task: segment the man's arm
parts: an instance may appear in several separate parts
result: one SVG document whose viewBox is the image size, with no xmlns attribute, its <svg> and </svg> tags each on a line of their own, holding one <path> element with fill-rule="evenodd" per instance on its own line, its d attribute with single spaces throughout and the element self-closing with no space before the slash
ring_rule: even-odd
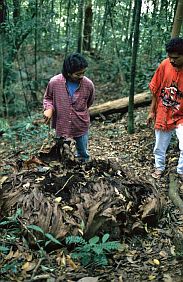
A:
<svg viewBox="0 0 183 282">
<path fill-rule="evenodd" d="M 150 107 L 149 113 L 147 119 L 147 125 L 150 125 L 153 120 L 155 120 L 156 114 L 156 109 L 157 97 L 156 95 L 152 93 L 152 101 Z"/>
<path fill-rule="evenodd" d="M 50 121 L 50 120 L 52 117 L 54 109 L 53 102 L 53 93 L 52 88 L 50 82 L 49 83 L 46 90 L 43 101 L 44 112 L 43 115 L 44 113 L 45 122 L 47 125 Z"/>
</svg>

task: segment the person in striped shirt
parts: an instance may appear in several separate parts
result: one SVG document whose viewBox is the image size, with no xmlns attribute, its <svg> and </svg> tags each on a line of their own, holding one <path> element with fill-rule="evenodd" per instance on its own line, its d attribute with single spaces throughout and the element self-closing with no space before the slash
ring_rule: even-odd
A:
<svg viewBox="0 0 183 282">
<path fill-rule="evenodd" d="M 86 59 L 79 53 L 73 53 L 66 57 L 63 63 L 62 73 L 52 77 L 47 86 L 44 96 L 43 102 L 45 122 L 48 124 L 52 118 L 52 126 L 56 132 L 56 137 L 60 137 L 66 139 L 71 138 L 76 141 L 76 155 L 79 160 L 84 161 L 89 160 L 88 145 L 88 137 L 90 121 L 89 108 L 94 103 L 95 93 L 95 88 L 93 82 L 89 78 L 85 76 L 85 72 L 88 66 Z"/>
</svg>

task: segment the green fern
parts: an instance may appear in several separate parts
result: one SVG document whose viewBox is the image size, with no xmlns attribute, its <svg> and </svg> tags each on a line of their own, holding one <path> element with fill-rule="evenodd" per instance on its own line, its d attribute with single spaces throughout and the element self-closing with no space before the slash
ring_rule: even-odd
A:
<svg viewBox="0 0 183 282">
<path fill-rule="evenodd" d="M 102 243 L 103 250 L 104 248 L 106 251 L 117 250 L 121 247 L 121 244 L 117 241 L 111 241 L 113 242 L 108 242 Z"/>
<path fill-rule="evenodd" d="M 122 246 L 118 241 L 114 241 L 108 242 L 107 241 L 109 237 L 109 234 L 105 234 L 101 239 L 97 236 L 92 237 L 87 243 L 82 237 L 78 236 L 70 236 L 66 238 L 66 244 L 74 244 L 78 245 L 76 246 L 71 254 L 71 257 L 76 260 L 80 261 L 82 265 L 87 266 L 92 265 L 105 266 L 108 264 L 107 255 L 110 251 L 119 250 Z"/>
<path fill-rule="evenodd" d="M 108 265 L 108 261 L 106 255 L 104 254 L 102 255 L 96 256 L 94 257 L 94 261 L 95 265 L 101 266 L 99 265 L 106 266 Z"/>
<path fill-rule="evenodd" d="M 86 244 L 86 242 L 82 237 L 78 236 L 69 236 L 67 237 L 66 238 L 66 244 Z"/>
</svg>

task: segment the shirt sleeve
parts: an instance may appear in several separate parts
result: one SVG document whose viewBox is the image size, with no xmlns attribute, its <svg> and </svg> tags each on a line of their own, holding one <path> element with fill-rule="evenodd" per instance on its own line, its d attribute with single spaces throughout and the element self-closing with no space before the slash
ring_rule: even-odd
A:
<svg viewBox="0 0 183 282">
<path fill-rule="evenodd" d="M 95 88 L 93 83 L 91 83 L 90 95 L 89 96 L 87 103 L 87 107 L 89 108 L 93 103 L 95 99 Z"/>
<path fill-rule="evenodd" d="M 44 95 L 43 102 L 43 106 L 44 110 L 51 109 L 53 109 L 54 111 L 53 100 L 53 89 L 52 84 L 53 83 L 49 82 Z"/>
<path fill-rule="evenodd" d="M 152 94 L 157 95 L 158 95 L 159 91 L 159 90 L 161 87 L 162 80 L 163 78 L 163 68 L 162 64 L 160 64 L 155 73 L 153 77 L 152 78 L 151 82 L 149 84 L 149 88 L 152 93 Z"/>
</svg>

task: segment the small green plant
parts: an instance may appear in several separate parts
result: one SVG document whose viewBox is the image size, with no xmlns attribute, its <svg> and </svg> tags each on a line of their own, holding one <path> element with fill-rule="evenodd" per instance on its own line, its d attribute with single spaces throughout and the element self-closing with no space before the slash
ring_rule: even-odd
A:
<svg viewBox="0 0 183 282">
<path fill-rule="evenodd" d="M 8 252 L 7 251 L 11 248 L 7 248 L 6 242 L 8 237 L 10 242 L 10 238 L 14 238 L 12 244 L 16 238 L 14 234 L 16 230 L 16 234 L 20 235 L 22 232 L 22 230 L 26 230 L 30 235 L 33 239 L 39 248 L 44 254 L 43 247 L 45 247 L 52 242 L 52 243 L 56 244 L 61 245 L 61 242 L 55 238 L 52 234 L 48 233 L 45 233 L 42 228 L 36 225 L 30 224 L 32 225 L 24 225 L 21 219 L 22 211 L 21 209 L 17 209 L 16 213 L 10 217 L 5 218 L 5 219 L 0 222 L 0 227 L 7 226 L 9 227 L 5 229 L 9 231 L 9 234 L 6 234 L 6 238 L 3 240 L 4 244 L 0 247 L 0 251 Z M 34 233 L 31 231 L 35 231 L 42 234 L 42 239 L 38 240 Z M 8 244 L 9 246 L 9 241 Z"/>
<path fill-rule="evenodd" d="M 43 230 L 43 229 L 36 225 L 28 225 L 27 228 L 29 230 L 33 230 L 37 232 L 39 232 L 43 235 L 43 239 L 41 240 L 36 240 L 36 244 L 37 243 L 41 244 L 39 243 L 43 242 L 45 247 L 50 243 L 52 242 L 52 243 L 56 244 L 61 245 L 61 242 L 56 239 L 53 235 L 49 233 L 45 233 Z M 35 235 L 34 238 L 35 239 L 36 239 Z"/>
<path fill-rule="evenodd" d="M 16 244 L 21 236 L 21 231 L 17 218 L 22 215 L 20 214 L 22 213 L 21 209 L 18 209 L 14 215 L 10 217 L 4 218 L 4 219 L 0 221 L 0 254 L 1 262 L 0 275 L 8 272 L 17 273 L 19 268 L 20 268 L 22 263 L 21 260 L 16 259 L 15 257 L 13 261 L 7 260 L 8 261 L 4 260 L 3 262 L 2 258 L 6 256 L 11 250 L 16 248 Z"/>
<path fill-rule="evenodd" d="M 7 272 L 15 274 L 19 272 L 22 268 L 22 264 L 27 261 L 22 257 L 17 256 L 17 257 L 10 256 L 9 260 L 3 259 L 13 250 L 14 254 L 17 249 L 17 245 L 21 245 L 24 244 L 24 247 L 28 247 L 28 243 L 24 236 L 24 231 L 28 232 L 31 237 L 33 238 L 35 243 L 39 248 L 38 253 L 40 257 L 44 259 L 46 256 L 46 252 L 44 248 L 51 242 L 60 246 L 61 244 L 53 235 L 49 233 L 45 233 L 39 226 L 33 225 L 28 225 L 28 226 L 23 223 L 22 216 L 22 209 L 19 208 L 14 215 L 4 218 L 0 222 L 0 256 L 1 262 L 0 275 L 5 275 Z M 39 233 L 41 233 L 42 240 L 39 240 L 38 237 Z M 41 268 L 45 270 L 46 267 L 41 265 Z M 52 271 L 48 267 L 47 266 L 47 270 Z"/>
<path fill-rule="evenodd" d="M 104 266 L 108 265 L 108 261 L 107 256 L 111 251 L 118 250 L 122 247 L 121 243 L 117 241 L 107 241 L 109 238 L 109 234 L 104 234 L 104 235 L 101 240 L 98 236 L 91 238 L 88 242 L 83 238 L 79 236 L 68 236 L 66 239 L 66 245 L 74 244 L 78 245 L 73 249 L 75 250 L 71 253 L 71 257 L 75 260 L 79 260 L 80 261 L 82 265 L 86 266 L 93 265 Z"/>
</svg>

